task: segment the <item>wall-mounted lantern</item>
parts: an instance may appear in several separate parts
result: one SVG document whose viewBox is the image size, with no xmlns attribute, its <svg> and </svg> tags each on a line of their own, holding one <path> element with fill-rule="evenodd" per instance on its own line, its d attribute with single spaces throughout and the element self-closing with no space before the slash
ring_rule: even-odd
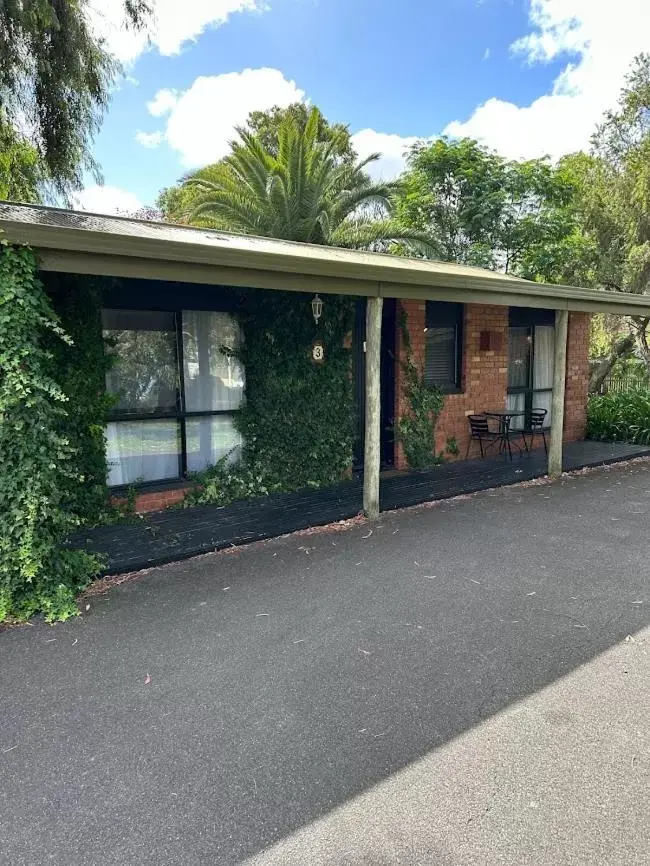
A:
<svg viewBox="0 0 650 866">
<path fill-rule="evenodd" d="M 318 324 L 319 319 L 322 315 L 323 307 L 323 302 L 317 293 L 311 301 L 312 312 L 315 323 Z"/>
</svg>

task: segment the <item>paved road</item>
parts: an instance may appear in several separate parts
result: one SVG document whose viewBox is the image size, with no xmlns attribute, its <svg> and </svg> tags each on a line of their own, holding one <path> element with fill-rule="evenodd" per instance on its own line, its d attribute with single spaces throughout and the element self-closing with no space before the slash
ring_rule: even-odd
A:
<svg viewBox="0 0 650 866">
<path fill-rule="evenodd" d="M 650 463 L 599 471 L 551 485 L 512 488 L 386 517 L 377 526 L 291 537 L 159 569 L 92 601 L 88 615 L 53 629 L 42 624 L 0 632 L 0 864 L 86 866 L 248 863 L 255 866 L 427 864 L 642 864 L 650 847 L 649 533 Z"/>
</svg>

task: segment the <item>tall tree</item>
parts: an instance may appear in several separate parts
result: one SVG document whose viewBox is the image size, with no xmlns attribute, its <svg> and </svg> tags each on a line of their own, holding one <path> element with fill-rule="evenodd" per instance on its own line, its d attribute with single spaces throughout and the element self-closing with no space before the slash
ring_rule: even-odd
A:
<svg viewBox="0 0 650 866">
<path fill-rule="evenodd" d="M 341 147 L 337 134 L 323 140 L 320 133 L 322 116 L 317 109 L 312 109 L 304 129 L 294 116 L 283 117 L 278 130 L 277 153 L 268 150 L 260 136 L 244 129 L 238 130 L 239 140 L 232 144 L 231 153 L 221 162 L 196 172 L 186 179 L 182 199 L 189 223 L 210 225 L 238 232 L 334 246 L 371 249 L 386 249 L 395 240 L 423 246 L 428 244 L 426 233 L 397 224 L 390 217 L 395 184 L 371 182 L 365 170 L 379 155 L 372 155 L 363 161 L 350 163 L 339 157 Z"/>
<path fill-rule="evenodd" d="M 592 141 L 593 151 L 592 156 L 583 156 L 574 165 L 580 177 L 579 198 L 583 221 L 598 250 L 596 282 L 611 291 L 622 291 L 644 294 L 650 293 L 650 54 L 637 57 L 627 77 L 617 108 L 607 113 Z M 650 373 L 650 351 L 649 318 L 635 317 L 628 321 L 636 348 Z M 610 368 L 618 358 L 630 352 L 632 342 L 623 334 L 614 339 L 608 360 Z"/>
<path fill-rule="evenodd" d="M 326 143 L 333 142 L 333 154 L 335 161 L 353 164 L 358 157 L 353 147 L 348 127 L 342 123 L 330 124 L 318 109 L 311 109 L 302 102 L 296 102 L 284 108 L 276 106 L 270 109 L 250 112 L 242 129 L 258 138 L 265 151 L 277 158 L 279 133 L 282 123 L 287 121 L 295 123 L 299 130 L 304 131 L 311 113 L 316 110 L 318 114 L 317 140 Z M 195 189 L 182 183 L 161 190 L 157 200 L 158 207 L 166 219 L 175 220 L 191 211 L 195 195 Z M 214 226 L 214 221 L 209 217 L 204 215 L 193 219 L 194 224 L 209 227 Z M 208 180 L 214 173 L 217 163 L 205 167 L 202 171 L 203 176 Z"/>
<path fill-rule="evenodd" d="M 409 156 L 408 169 L 402 179 L 397 216 L 404 224 L 428 232 L 435 238 L 441 259 L 515 273 L 529 278 L 568 282 L 583 265 L 587 252 L 573 204 L 575 182 L 569 167 L 554 167 L 546 160 L 508 161 L 470 139 L 452 141 L 442 138 L 432 143 L 420 142 L 413 147 Z"/>
<path fill-rule="evenodd" d="M 118 70 L 117 64 L 89 23 L 89 0 L 4 0 L 0 5 L 0 104 L 10 125 L 27 136 L 38 152 L 56 192 L 65 195 L 81 186 L 84 170 L 98 171 L 89 148 L 107 104 L 109 90 Z M 112 0 L 123 4 L 126 26 L 143 27 L 150 13 L 149 0 Z"/>
<path fill-rule="evenodd" d="M 250 113 L 243 128 L 259 138 L 265 150 L 274 156 L 278 157 L 278 148 L 280 128 L 286 120 L 292 120 L 303 133 L 311 116 L 316 111 L 318 119 L 317 139 L 322 142 L 334 142 L 333 154 L 337 159 L 351 164 L 358 158 L 352 145 L 348 126 L 341 123 L 330 124 L 318 108 L 309 108 L 305 103 L 297 102 L 283 108 L 276 106 L 266 111 L 254 111 Z"/>
</svg>

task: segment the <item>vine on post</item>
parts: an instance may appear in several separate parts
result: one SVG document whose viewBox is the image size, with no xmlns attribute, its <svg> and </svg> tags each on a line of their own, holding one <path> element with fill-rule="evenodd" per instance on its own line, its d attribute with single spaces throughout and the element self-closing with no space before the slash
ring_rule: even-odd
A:
<svg viewBox="0 0 650 866">
<path fill-rule="evenodd" d="M 444 455 L 435 453 L 435 432 L 437 421 L 444 404 L 444 395 L 440 389 L 427 386 L 424 379 L 424 374 L 418 368 L 413 359 L 406 313 L 402 309 L 399 322 L 401 333 L 404 358 L 400 363 L 404 376 L 404 395 L 408 404 L 408 411 L 399 418 L 397 428 L 397 436 L 402 445 L 409 468 L 427 468 L 444 462 Z"/>
<path fill-rule="evenodd" d="M 2 240 L 0 246 L 0 621 L 9 618 L 24 619 L 39 611 L 50 621 L 67 618 L 78 613 L 75 595 L 99 569 L 99 561 L 87 553 L 65 547 L 66 536 L 80 522 L 70 506 L 67 490 L 76 475 L 74 449 L 61 431 L 65 413 L 66 398 L 52 376 L 53 355 L 45 346 L 51 336 L 68 343 L 70 339 L 61 328 L 38 277 L 35 255 L 28 247 L 15 247 Z"/>
</svg>

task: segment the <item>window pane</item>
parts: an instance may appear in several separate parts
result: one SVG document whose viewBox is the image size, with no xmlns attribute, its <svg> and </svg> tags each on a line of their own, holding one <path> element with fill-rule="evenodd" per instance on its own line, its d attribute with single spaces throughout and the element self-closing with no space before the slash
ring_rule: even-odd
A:
<svg viewBox="0 0 650 866">
<path fill-rule="evenodd" d="M 241 341 L 239 324 L 231 314 L 221 312 L 183 311 L 183 357 L 185 384 L 185 402 L 187 412 L 223 410 L 235 410 L 241 405 L 244 388 L 244 373 L 241 363 L 232 353 L 240 347 Z"/>
<path fill-rule="evenodd" d="M 225 415 L 207 417 L 188 419 L 186 423 L 187 465 L 189 471 L 200 471 L 215 463 L 221 458 L 229 453 L 233 463 L 240 457 L 242 440 L 239 433 L 235 430 L 232 417 Z"/>
<path fill-rule="evenodd" d="M 106 376 L 106 387 L 110 394 L 120 396 L 112 411 L 121 412 L 150 413 L 174 410 L 177 402 L 177 371 L 174 314 L 147 311 L 103 310 L 104 335 L 113 344 L 109 351 L 116 359 Z"/>
<path fill-rule="evenodd" d="M 457 385 L 456 366 L 456 337 L 457 329 L 453 327 L 429 327 L 426 332 L 425 357 L 425 383 L 431 387 L 453 387 Z"/>
<path fill-rule="evenodd" d="M 529 375 L 530 341 L 527 328 L 513 327 L 508 328 L 509 344 L 508 387 L 512 388 L 519 387 L 529 387 Z"/>
<path fill-rule="evenodd" d="M 174 420 L 147 420 L 109 423 L 106 428 L 108 474 L 108 484 L 112 486 L 138 482 L 174 478 L 179 476 L 179 461 L 180 445 L 178 423 Z"/>
<path fill-rule="evenodd" d="M 539 389 L 552 388 L 553 384 L 554 356 L 554 336 L 555 330 L 553 326 L 535 326 L 535 332 L 534 343 L 533 388 Z"/>
</svg>

